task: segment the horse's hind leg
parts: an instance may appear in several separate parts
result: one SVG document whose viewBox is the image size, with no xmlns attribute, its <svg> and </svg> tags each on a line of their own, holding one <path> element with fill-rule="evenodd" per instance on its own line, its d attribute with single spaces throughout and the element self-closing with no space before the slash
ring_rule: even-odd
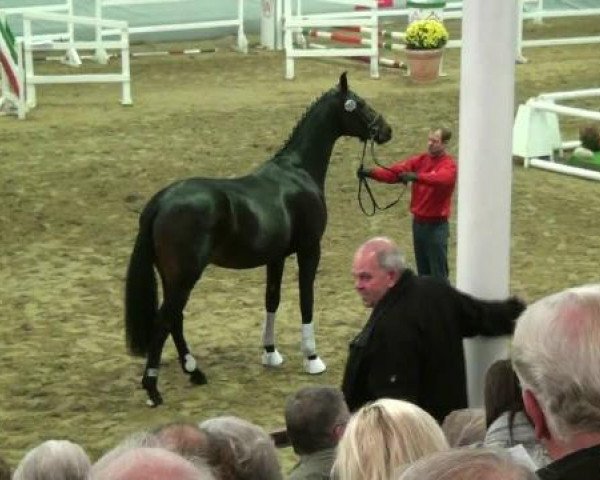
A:
<svg viewBox="0 0 600 480">
<path fill-rule="evenodd" d="M 326 370 L 326 366 L 316 353 L 316 344 L 314 334 L 313 314 L 314 292 L 314 282 L 320 258 L 320 246 L 318 243 L 310 248 L 299 249 L 297 253 L 297 259 L 299 270 L 300 305 L 302 320 L 302 337 L 301 348 L 305 357 L 304 364 L 304 368 L 307 373 L 314 374 L 319 374 Z"/>
<path fill-rule="evenodd" d="M 174 319 L 171 331 L 171 334 L 178 353 L 179 360 L 184 373 L 189 374 L 190 382 L 197 385 L 202 385 L 207 383 L 207 379 L 204 373 L 198 368 L 196 359 L 191 353 L 186 342 L 183 331 L 183 312 Z"/>
<path fill-rule="evenodd" d="M 169 330 L 167 309 L 164 301 L 158 312 L 152 340 L 149 348 L 147 361 L 142 379 L 142 386 L 146 391 L 148 395 L 147 405 L 151 407 L 156 407 L 163 403 L 163 399 L 157 387 L 159 368 L 164 344 L 169 334 Z"/>
<path fill-rule="evenodd" d="M 283 358 L 275 347 L 275 317 L 280 301 L 281 284 L 285 260 L 285 257 L 270 263 L 266 265 L 267 276 L 265 296 L 266 317 L 263 327 L 263 333 L 262 338 L 264 351 L 262 357 L 262 364 L 269 367 L 277 367 L 283 363 Z"/>
<path fill-rule="evenodd" d="M 163 403 L 162 397 L 157 387 L 158 379 L 158 373 L 164 344 L 169 334 L 172 333 L 178 352 L 180 361 L 185 372 L 189 374 L 194 383 L 206 383 L 206 377 L 197 367 L 195 359 L 191 355 L 188 349 L 183 336 L 183 310 L 189 298 L 190 292 L 200 275 L 199 271 L 186 272 L 185 279 L 178 277 L 176 282 L 172 280 L 166 280 L 162 274 L 163 282 L 164 299 L 157 316 L 153 340 L 150 347 L 146 366 L 142 381 L 142 386 L 147 392 L 149 398 L 147 403 L 150 407 L 155 407 Z"/>
</svg>

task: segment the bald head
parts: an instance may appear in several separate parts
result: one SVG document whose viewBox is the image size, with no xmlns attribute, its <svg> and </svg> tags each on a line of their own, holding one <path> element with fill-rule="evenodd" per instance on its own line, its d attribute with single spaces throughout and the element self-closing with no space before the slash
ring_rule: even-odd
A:
<svg viewBox="0 0 600 480">
<path fill-rule="evenodd" d="M 101 469 L 93 471 L 92 480 L 216 480 L 207 467 L 200 466 L 168 450 L 161 448 L 138 447 L 126 451 L 119 455 L 110 462 L 103 465 Z"/>
<path fill-rule="evenodd" d="M 197 424 L 185 422 L 175 422 L 163 425 L 154 430 L 154 434 L 162 446 L 167 449 L 186 457 L 195 456 L 204 456 L 208 450 L 210 439 L 209 441 L 207 432 L 201 430 Z"/>
<path fill-rule="evenodd" d="M 356 252 L 355 257 L 359 255 L 374 255 L 378 256 L 385 253 L 395 252 L 399 252 L 397 245 L 388 237 L 381 236 L 379 237 L 374 237 L 370 239 L 365 242 L 358 248 Z"/>
</svg>

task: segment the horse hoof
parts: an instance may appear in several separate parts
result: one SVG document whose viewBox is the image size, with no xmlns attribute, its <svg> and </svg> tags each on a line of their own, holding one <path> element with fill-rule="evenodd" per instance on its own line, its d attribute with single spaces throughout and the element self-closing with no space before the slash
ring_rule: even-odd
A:
<svg viewBox="0 0 600 480">
<path fill-rule="evenodd" d="M 208 383 L 207 378 L 200 370 L 195 370 L 189 374 L 189 378 L 191 383 L 197 385 L 203 385 Z"/>
<path fill-rule="evenodd" d="M 321 374 L 326 370 L 326 366 L 324 362 L 318 356 L 313 359 L 304 359 L 304 368 L 305 372 L 312 375 Z"/>
<path fill-rule="evenodd" d="M 262 357 L 262 364 L 267 367 L 278 367 L 284 362 L 283 358 L 276 348 L 273 352 L 263 352 Z"/>
<path fill-rule="evenodd" d="M 157 377 L 152 377 L 144 375 L 142 379 L 142 387 L 146 390 L 148 397 L 146 405 L 152 408 L 154 408 L 162 404 L 163 400 L 157 388 Z"/>
<path fill-rule="evenodd" d="M 162 404 L 164 402 L 163 401 L 162 397 L 158 391 L 154 391 L 156 392 L 147 392 L 149 397 L 146 401 L 146 405 L 151 408 L 155 408 Z"/>
</svg>

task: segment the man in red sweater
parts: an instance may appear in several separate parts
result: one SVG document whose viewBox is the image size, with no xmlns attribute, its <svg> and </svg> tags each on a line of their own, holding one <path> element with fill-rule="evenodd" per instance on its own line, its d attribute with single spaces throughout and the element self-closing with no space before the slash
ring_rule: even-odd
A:
<svg viewBox="0 0 600 480">
<path fill-rule="evenodd" d="M 370 169 L 359 168 L 356 175 L 360 178 L 368 177 L 383 183 L 412 182 L 410 210 L 413 215 L 413 243 L 418 275 L 428 275 L 446 280 L 448 279 L 447 247 L 449 234 L 448 220 L 451 209 L 451 202 L 457 178 L 457 169 L 455 159 L 446 152 L 446 146 L 451 137 L 451 131 L 445 128 L 437 128 L 429 132 L 427 152 L 415 155 L 386 167 L 378 167 Z"/>
</svg>

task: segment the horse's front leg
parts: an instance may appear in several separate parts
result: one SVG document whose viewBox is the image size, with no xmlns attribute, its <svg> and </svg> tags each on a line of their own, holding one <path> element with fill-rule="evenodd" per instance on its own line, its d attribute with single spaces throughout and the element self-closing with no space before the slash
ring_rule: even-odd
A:
<svg viewBox="0 0 600 480">
<path fill-rule="evenodd" d="M 266 316 L 263 328 L 262 340 L 264 351 L 262 357 L 262 364 L 269 367 L 275 367 L 280 366 L 283 362 L 283 358 L 275 347 L 275 322 L 276 312 L 280 303 L 281 284 L 285 260 L 285 257 L 267 264 L 266 269 L 267 275 L 265 297 Z"/>
<path fill-rule="evenodd" d="M 300 305 L 302 320 L 302 336 L 301 349 L 305 357 L 304 362 L 304 368 L 307 373 L 312 374 L 319 374 L 326 370 L 326 365 L 319 357 L 316 352 L 316 345 L 314 333 L 313 315 L 314 293 L 314 282 L 320 258 L 320 246 L 318 243 L 310 248 L 299 249 L 297 253 L 297 258 L 299 270 L 299 281 Z"/>
</svg>

